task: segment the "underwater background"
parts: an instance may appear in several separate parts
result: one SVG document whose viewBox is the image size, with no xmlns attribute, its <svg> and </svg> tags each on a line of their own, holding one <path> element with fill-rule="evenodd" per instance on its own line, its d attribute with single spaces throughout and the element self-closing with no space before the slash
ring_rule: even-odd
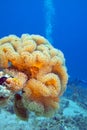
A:
<svg viewBox="0 0 87 130">
<path fill-rule="evenodd" d="M 14 130 L 48 130 L 57 130 L 55 129 L 62 130 L 87 130 L 87 95 L 86 97 L 87 91 L 87 0 L 12 0 L 4 0 L 0 2 L 0 38 L 7 36 L 11 34 L 14 34 L 20 37 L 22 34 L 26 33 L 33 34 L 37 34 L 41 35 L 45 37 L 51 42 L 54 47 L 60 49 L 64 54 L 66 60 L 66 64 L 68 71 L 69 76 L 69 80 L 66 91 L 61 99 L 61 105 L 60 103 L 61 108 L 59 111 L 53 118 L 49 119 L 38 118 L 37 120 L 33 115 L 30 116 L 32 117 L 29 123 L 18 120 L 14 121 L 16 117 L 13 118 L 13 112 L 11 106 L 8 108 L 3 108 L 7 110 L 6 111 L 11 113 L 11 116 L 8 112 L 8 117 L 6 112 L 2 110 L 1 111 L 0 124 L 1 129 L 0 130 L 11 130 L 11 128 Z M 72 113 L 73 116 L 69 117 L 70 116 L 69 115 L 65 113 Z M 2 123 L 1 119 L 6 119 L 3 125 L 3 123 Z M 15 124 L 17 125 L 18 122 L 19 126 L 15 126 Z M 7 120 L 8 124 L 6 125 Z M 58 125 L 58 123 L 60 124 L 62 125 Z M 67 110 L 64 109 L 67 108 Z M 76 122 L 73 121 L 75 120 Z M 33 121 L 33 126 L 32 124 Z M 77 124 L 75 123 L 78 122 Z M 28 126 L 26 125 L 29 124 Z"/>
<path fill-rule="evenodd" d="M 50 35 L 47 37 L 51 37 L 53 40 L 52 44 L 57 48 L 63 51 L 66 58 L 66 61 L 70 77 L 77 78 L 79 78 L 83 80 L 87 80 L 87 53 L 86 55 L 87 47 L 87 1 L 85 0 L 71 0 L 73 1 L 65 0 L 67 1 L 61 0 L 13 0 L 4 0 L 0 2 L 0 15 L 1 19 L 0 20 L 0 37 L 2 37 L 11 34 L 15 34 L 19 36 L 23 33 L 35 34 L 39 34 L 45 36 Z"/>
</svg>

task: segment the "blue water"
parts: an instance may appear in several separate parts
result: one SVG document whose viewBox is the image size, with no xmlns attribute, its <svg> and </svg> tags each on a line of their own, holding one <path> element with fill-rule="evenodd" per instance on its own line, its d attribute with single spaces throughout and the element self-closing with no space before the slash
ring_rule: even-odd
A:
<svg viewBox="0 0 87 130">
<path fill-rule="evenodd" d="M 45 37 L 51 42 L 54 47 L 59 49 L 64 53 L 66 61 L 66 65 L 68 70 L 69 78 L 70 78 L 67 87 L 66 93 L 64 93 L 63 98 L 65 98 L 65 101 L 62 100 L 62 107 L 60 107 L 62 112 L 65 108 L 64 107 L 68 108 L 67 104 L 68 104 L 72 101 L 76 103 L 79 107 L 84 108 L 83 112 L 87 110 L 87 57 L 87 6 L 87 0 L 3 0 L 1 1 L 0 2 L 0 38 L 13 34 L 20 36 L 25 33 L 33 34 L 37 34 L 41 35 Z M 16 129 L 16 127 L 13 120 L 14 119 L 12 114 L 14 114 L 12 106 L 11 106 L 7 108 L 4 108 L 11 113 L 11 119 L 13 119 L 9 121 L 9 114 L 6 113 L 6 115 L 2 112 L 0 107 L 0 123 L 3 125 L 4 124 L 2 119 L 6 119 L 5 124 L 7 123 L 7 124 L 3 130 L 8 130 L 10 125 L 11 125 L 11 127 L 17 130 L 21 130 L 25 128 L 24 126 L 26 125 L 26 129 L 24 130 L 33 130 L 33 128 L 30 128 L 30 125 L 36 129 L 35 124 L 34 125 L 29 124 L 29 127 L 27 122 L 24 122 L 27 124 L 24 124 L 19 121 L 20 123 L 18 124 L 18 120 L 15 122 L 21 127 Z M 79 130 L 86 130 L 87 126 L 87 116 L 86 114 L 86 118 L 77 111 L 77 115 L 79 116 L 72 117 L 73 122 L 75 120 L 77 124 L 74 124 L 78 126 L 79 126 Z M 52 118 L 52 122 L 48 121 L 48 124 L 50 124 L 57 118 L 60 120 L 64 118 L 63 114 L 60 112 L 61 117 L 60 119 L 58 115 L 56 115 L 56 117 Z M 62 128 L 65 127 L 67 123 L 62 125 L 63 121 L 59 124 L 61 125 L 61 130 L 66 130 Z M 44 123 L 43 129 L 39 130 L 47 130 L 49 129 L 44 129 L 46 126 Z M 2 130 L 3 127 L 0 126 L 0 130 Z M 42 121 L 41 125 L 45 122 L 43 121 Z M 33 115 L 31 120 L 34 118 Z M 47 123 L 47 120 L 44 121 Z M 54 126 L 56 126 L 55 124 L 54 122 Z M 2 116 L 5 115 L 6 117 Z M 72 130 L 76 130 L 76 127 L 75 129 Z M 55 129 L 50 129 L 53 130 Z"/>
<path fill-rule="evenodd" d="M 58 0 L 9 0 L 4 0 L 0 2 L 0 37 L 2 37 L 11 34 L 15 34 L 19 36 L 23 33 L 38 34 L 45 36 L 47 36 L 54 46 L 55 47 L 62 50 L 64 52 L 68 69 L 68 74 L 69 72 L 70 77 L 82 79 L 87 80 L 87 53 L 86 55 L 87 47 L 87 1 L 85 0 Z"/>
</svg>

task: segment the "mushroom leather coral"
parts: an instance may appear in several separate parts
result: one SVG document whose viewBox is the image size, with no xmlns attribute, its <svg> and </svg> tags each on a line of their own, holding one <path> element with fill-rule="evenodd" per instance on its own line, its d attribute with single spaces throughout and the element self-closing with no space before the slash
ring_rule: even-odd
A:
<svg viewBox="0 0 87 130">
<path fill-rule="evenodd" d="M 14 35 L 10 35 L 1 39 L 0 40 L 0 68 L 5 69 L 9 69 L 9 67 L 18 70 L 16 71 L 22 72 L 28 76 L 28 78 L 26 82 L 22 88 L 23 92 L 23 101 L 24 105 L 29 111 L 33 111 L 38 115 L 49 115 L 55 111 L 58 107 L 59 100 L 60 94 L 61 96 L 66 88 L 66 85 L 68 80 L 68 76 L 67 71 L 65 64 L 65 59 L 63 54 L 60 50 L 56 49 L 50 44 L 48 40 L 43 37 L 39 35 L 35 35 L 23 34 L 20 38 Z M 15 85 L 13 89 L 13 91 L 17 91 L 17 87 Z M 38 111 L 37 113 L 37 109 L 39 107 Z M 20 80 L 16 80 L 16 81 L 20 81 L 21 82 Z"/>
</svg>

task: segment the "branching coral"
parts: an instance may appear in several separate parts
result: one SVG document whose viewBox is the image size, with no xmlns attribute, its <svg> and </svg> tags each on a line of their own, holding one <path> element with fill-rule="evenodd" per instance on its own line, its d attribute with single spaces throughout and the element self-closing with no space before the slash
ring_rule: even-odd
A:
<svg viewBox="0 0 87 130">
<path fill-rule="evenodd" d="M 68 77 L 67 70 L 65 64 L 65 59 L 63 54 L 60 50 L 56 49 L 50 44 L 48 40 L 41 36 L 37 35 L 22 34 L 21 38 L 20 38 L 14 35 L 11 35 L 0 39 L 0 69 L 4 69 L 4 73 L 8 73 L 11 77 L 6 80 L 6 84 L 8 89 L 14 93 L 18 91 L 22 91 L 22 101 L 24 105 L 29 111 L 33 111 L 38 115 L 43 115 L 48 116 L 52 114 L 58 107 L 59 102 L 59 98 L 63 93 L 66 88 L 67 80 L 68 82 Z"/>
<path fill-rule="evenodd" d="M 2 106 L 6 104 L 11 94 L 11 92 L 5 87 L 7 86 L 4 86 L 0 85 L 0 106 Z"/>
</svg>

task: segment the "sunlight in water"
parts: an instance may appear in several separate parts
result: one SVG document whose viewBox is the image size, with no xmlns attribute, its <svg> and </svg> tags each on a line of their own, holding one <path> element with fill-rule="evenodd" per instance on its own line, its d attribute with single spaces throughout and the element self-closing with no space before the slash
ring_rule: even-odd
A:
<svg viewBox="0 0 87 130">
<path fill-rule="evenodd" d="M 46 23 L 45 27 L 46 25 L 45 29 L 46 27 L 45 32 L 46 38 L 52 43 L 53 42 L 52 35 L 53 31 L 54 19 L 55 11 L 54 7 L 53 0 L 44 0 L 45 14 L 45 19 Z"/>
</svg>

